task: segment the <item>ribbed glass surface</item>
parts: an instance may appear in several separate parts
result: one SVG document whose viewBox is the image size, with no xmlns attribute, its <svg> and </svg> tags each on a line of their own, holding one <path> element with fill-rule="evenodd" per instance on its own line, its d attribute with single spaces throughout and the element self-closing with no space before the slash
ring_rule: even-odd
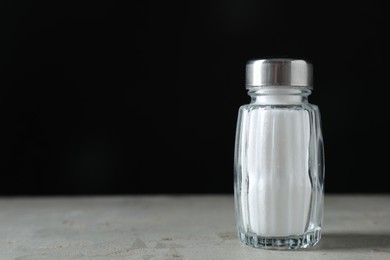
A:
<svg viewBox="0 0 390 260">
<path fill-rule="evenodd" d="M 320 123 L 320 115 L 317 107 L 302 99 L 290 95 L 267 96 L 264 101 L 264 96 L 259 95 L 251 104 L 240 107 L 237 127 L 235 157 L 235 198 L 237 225 L 240 241 L 254 247 L 287 249 L 304 248 L 315 244 L 320 240 L 323 214 L 323 192 L 324 170 L 323 145 Z M 291 96 L 294 102 L 284 102 Z"/>
</svg>

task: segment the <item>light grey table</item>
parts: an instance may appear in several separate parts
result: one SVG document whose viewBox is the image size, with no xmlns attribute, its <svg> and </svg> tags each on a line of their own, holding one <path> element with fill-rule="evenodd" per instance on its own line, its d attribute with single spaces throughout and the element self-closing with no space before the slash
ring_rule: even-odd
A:
<svg viewBox="0 0 390 260">
<path fill-rule="evenodd" d="M 155 196 L 48 198 L 0 198 L 0 260 L 49 259 L 138 259 L 142 260 L 161 259 L 317 259 L 390 259 L 390 196 L 350 196 L 327 196 L 325 202 L 325 217 L 323 238 L 319 245 L 309 250 L 289 251 L 275 251 L 249 248 L 240 244 L 236 238 L 233 196 Z"/>
</svg>

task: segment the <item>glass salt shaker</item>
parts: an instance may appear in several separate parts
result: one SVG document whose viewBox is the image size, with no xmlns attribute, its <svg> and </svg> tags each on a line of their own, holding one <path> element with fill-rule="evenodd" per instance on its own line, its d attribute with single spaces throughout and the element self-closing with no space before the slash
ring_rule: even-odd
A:
<svg viewBox="0 0 390 260">
<path fill-rule="evenodd" d="M 323 217 L 324 177 L 324 160 L 323 143 L 320 122 L 320 115 L 318 107 L 308 102 L 308 97 L 313 89 L 312 80 L 312 65 L 304 60 L 286 59 L 265 59 L 249 61 L 246 68 L 246 87 L 251 100 L 249 104 L 241 106 L 239 111 L 236 135 L 234 170 L 234 181 L 235 203 L 238 235 L 241 242 L 252 247 L 271 249 L 291 249 L 306 248 L 317 244 L 321 237 L 321 230 Z"/>
</svg>

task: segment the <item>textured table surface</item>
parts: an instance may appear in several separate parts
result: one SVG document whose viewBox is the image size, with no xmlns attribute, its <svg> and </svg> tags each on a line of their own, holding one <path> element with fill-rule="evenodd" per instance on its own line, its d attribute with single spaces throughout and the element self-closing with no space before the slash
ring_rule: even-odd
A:
<svg viewBox="0 0 390 260">
<path fill-rule="evenodd" d="M 234 205 L 232 196 L 155 196 L 48 198 L 0 198 L 0 259 L 57 259 L 139 259 L 143 260 L 156 259 L 335 259 L 390 259 L 390 196 L 327 196 L 325 202 L 324 234 L 320 243 L 312 249 L 293 251 L 275 251 L 249 248 L 240 244 L 237 239 L 235 229 Z"/>
</svg>

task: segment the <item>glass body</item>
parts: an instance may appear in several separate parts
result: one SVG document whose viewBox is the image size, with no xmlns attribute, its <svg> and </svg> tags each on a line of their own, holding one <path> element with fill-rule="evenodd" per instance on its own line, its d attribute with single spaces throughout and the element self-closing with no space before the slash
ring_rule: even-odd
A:
<svg viewBox="0 0 390 260">
<path fill-rule="evenodd" d="M 249 90 L 249 94 L 252 98 L 251 103 L 240 107 L 236 135 L 234 173 L 234 183 L 235 203 L 238 235 L 241 242 L 252 247 L 275 249 L 291 249 L 304 248 L 314 245 L 320 240 L 323 215 L 324 157 L 319 108 L 308 102 L 308 96 L 311 92 L 307 88 L 277 87 L 272 86 Z"/>
</svg>

